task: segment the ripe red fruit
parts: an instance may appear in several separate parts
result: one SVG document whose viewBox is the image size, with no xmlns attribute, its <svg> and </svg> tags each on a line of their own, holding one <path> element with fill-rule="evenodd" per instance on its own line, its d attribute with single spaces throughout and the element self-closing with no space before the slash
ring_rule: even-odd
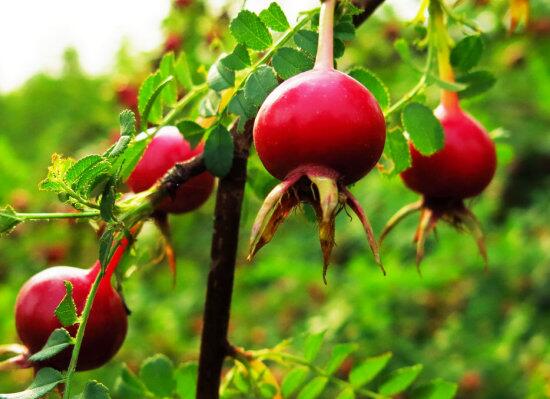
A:
<svg viewBox="0 0 550 399">
<path fill-rule="evenodd" d="M 187 160 L 203 152 L 204 146 L 202 142 L 193 149 L 176 127 L 164 127 L 158 131 L 154 138 L 150 142 L 141 159 L 128 179 L 127 183 L 132 190 L 137 193 L 148 189 L 156 183 L 175 163 Z M 213 189 L 214 183 L 214 178 L 208 171 L 192 178 L 178 188 L 174 198 L 167 198 L 159 205 L 157 209 L 170 213 L 182 213 L 194 210 L 201 206 L 209 197 Z"/>
<path fill-rule="evenodd" d="M 185 8 L 189 6 L 193 3 L 193 0 L 175 0 L 174 3 L 175 7 L 180 8 Z"/>
<path fill-rule="evenodd" d="M 62 326 L 53 312 L 67 293 L 63 281 L 70 281 L 73 286 L 73 298 L 79 315 L 81 314 L 92 285 L 100 270 L 100 265 L 98 260 L 91 269 L 85 269 L 63 266 L 49 268 L 35 275 L 24 284 L 18 295 L 15 309 L 16 329 L 21 340 L 28 348 L 31 354 L 38 352 L 44 346 L 52 332 Z M 123 241 L 112 258 L 97 292 L 86 328 L 76 370 L 88 370 L 100 367 L 111 359 L 121 347 L 127 331 L 127 313 L 123 301 L 111 285 L 111 277 L 123 254 L 127 243 Z M 33 366 L 38 367 L 51 367 L 61 370 L 67 370 L 70 360 L 72 348 L 68 348 L 52 358 Z M 77 325 L 67 328 L 72 337 L 76 335 Z"/>
<path fill-rule="evenodd" d="M 138 106 L 138 99 L 139 89 L 137 86 L 127 83 L 129 84 L 124 84 L 120 85 L 117 89 L 117 98 L 121 105 L 130 109 L 135 112 L 137 112 Z"/>
<path fill-rule="evenodd" d="M 417 263 L 423 258 L 425 236 L 434 229 L 438 220 L 442 219 L 457 227 L 464 227 L 472 233 L 476 239 L 482 255 L 486 261 L 486 251 L 479 223 L 473 214 L 465 206 L 463 200 L 478 195 L 488 186 L 494 175 L 496 167 L 496 153 L 494 144 L 483 127 L 460 108 L 456 93 L 444 92 L 441 105 L 435 110 L 435 114 L 442 124 L 444 132 L 444 148 L 430 156 L 421 155 L 410 142 L 410 149 L 412 160 L 412 166 L 400 175 L 407 186 L 423 196 L 422 201 L 406 206 L 389 221 L 381 237 L 381 241 L 395 225 L 399 221 L 409 214 L 417 210 L 421 210 L 421 220 L 415 236 L 417 244 Z"/>
<path fill-rule="evenodd" d="M 183 42 L 183 38 L 179 35 L 174 33 L 170 33 L 165 40 L 164 45 L 164 52 L 167 52 L 166 53 L 171 51 L 176 52 L 181 48 Z"/>
<path fill-rule="evenodd" d="M 295 206 L 302 202 L 309 202 L 315 210 L 318 221 L 326 271 L 334 241 L 334 220 L 337 213 L 347 204 L 357 213 L 365 228 L 373 251 L 378 261 L 376 244 L 370 227 L 361 208 L 346 186 L 361 179 L 375 166 L 383 151 L 386 131 L 384 116 L 373 95 L 360 82 L 333 68 L 333 16 L 334 0 L 323 2 L 317 59 L 314 69 L 295 76 L 284 82 L 271 93 L 262 105 L 256 118 L 253 133 L 255 146 L 262 163 L 273 176 L 283 181 L 268 196 L 259 212 L 252 232 L 250 258 L 272 238 L 278 226 Z M 271 213 L 270 220 L 265 221 Z"/>
</svg>

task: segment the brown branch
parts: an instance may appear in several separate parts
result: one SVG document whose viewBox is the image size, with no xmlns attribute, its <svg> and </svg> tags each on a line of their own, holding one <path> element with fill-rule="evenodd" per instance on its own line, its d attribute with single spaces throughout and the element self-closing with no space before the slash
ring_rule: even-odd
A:
<svg viewBox="0 0 550 399">
<path fill-rule="evenodd" d="M 179 187 L 191 178 L 200 174 L 206 171 L 203 154 L 202 153 L 184 162 L 177 163 L 167 172 L 161 180 L 158 192 L 158 197 L 161 198 L 168 196 L 174 197 Z"/>
<path fill-rule="evenodd" d="M 354 0 L 354 4 L 358 7 L 364 10 L 363 13 L 353 16 L 353 22 L 356 27 L 358 27 L 370 17 L 376 10 L 385 0 Z"/>
</svg>

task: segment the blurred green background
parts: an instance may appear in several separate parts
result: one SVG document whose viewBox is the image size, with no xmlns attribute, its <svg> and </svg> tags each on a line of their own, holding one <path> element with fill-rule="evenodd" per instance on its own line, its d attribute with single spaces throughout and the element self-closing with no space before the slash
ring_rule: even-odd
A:
<svg viewBox="0 0 550 399">
<path fill-rule="evenodd" d="M 550 84 L 550 5 L 533 1 L 531 22 L 518 34 L 508 35 L 503 23 L 507 2 L 465 4 L 464 11 L 476 16 L 484 29 L 486 49 L 481 65 L 499 78 L 492 91 L 463 103 L 463 107 L 492 131 L 497 132 L 499 165 L 496 177 L 484 194 L 470 203 L 486 230 L 491 267 L 485 272 L 473 239 L 441 224 L 437 239 L 430 237 L 421 277 L 415 270 L 412 237 L 417 220 L 413 217 L 396 229 L 383 246 L 382 257 L 388 274 L 385 278 L 374 263 L 358 220 L 339 215 L 333 260 L 326 287 L 321 279 L 321 254 L 314 227 L 302 213 L 294 214 L 252 264 L 243 259 L 251 222 L 262 201 L 247 187 L 230 333 L 233 343 L 252 349 L 272 346 L 284 339 L 308 331 L 327 329 L 329 342 L 358 341 L 362 357 L 392 350 L 394 366 L 423 363 L 423 379 L 439 377 L 460 383 L 460 398 L 550 398 Z M 116 94 L 125 83 L 138 84 L 152 66 L 163 49 L 157 52 L 134 58 L 121 49 L 116 67 L 109 76 L 92 77 L 82 73 L 75 50 L 66 51 L 63 71 L 59 76 L 36 75 L 18 90 L 0 95 L 0 204 L 13 204 L 18 210 L 51 211 L 64 209 L 51 194 L 37 192 L 37 183 L 44 177 L 52 152 L 78 157 L 107 147 L 117 127 L 117 113 L 123 108 Z M 76 377 L 82 382 L 95 377 L 111 388 L 123 361 L 136 368 L 144 358 L 161 351 L 177 362 L 197 358 L 205 282 L 208 272 L 213 198 L 199 212 L 170 219 L 179 262 L 177 287 L 173 290 L 166 262 L 156 264 L 150 261 L 160 253 L 160 236 L 153 224 L 146 225 L 129 266 L 138 266 L 123 288 L 131 312 L 129 334 L 121 351 L 106 368 Z M 20 225 L 13 234 L 0 240 L 0 343 L 17 342 L 12 313 L 17 292 L 27 278 L 48 266 L 62 264 L 89 267 L 97 257 L 96 234 L 86 223 L 53 222 Z M 353 65 L 364 65 L 382 77 L 395 100 L 415 83 L 415 77 L 399 60 L 391 44 L 396 37 L 411 35 L 411 30 L 392 8 L 384 7 L 359 30 L 339 66 L 343 70 Z M 212 62 L 227 42 L 227 20 L 223 15 L 208 16 L 198 3 L 182 11 L 173 11 L 164 23 L 166 33 L 175 31 L 184 38 L 183 49 L 200 62 Z M 388 178 L 375 171 L 351 189 L 365 208 L 377 235 L 393 212 L 418 197 L 404 188 L 399 178 Z M 17 391 L 28 384 L 32 373 L 26 370 L 0 374 L 0 392 Z M 437 89 L 427 90 L 429 104 L 437 105 Z M 250 168 L 261 167 L 253 156 Z M 454 29 L 456 38 L 463 33 Z"/>
</svg>

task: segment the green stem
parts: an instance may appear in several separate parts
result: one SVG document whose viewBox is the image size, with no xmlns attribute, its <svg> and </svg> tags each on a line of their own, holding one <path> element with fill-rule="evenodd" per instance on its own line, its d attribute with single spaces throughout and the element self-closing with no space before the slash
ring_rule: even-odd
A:
<svg viewBox="0 0 550 399">
<path fill-rule="evenodd" d="M 38 220 L 61 219 L 73 219 L 92 218 L 100 216 L 100 211 L 94 211 L 90 211 L 74 213 L 69 212 L 63 213 L 16 213 L 17 218 L 25 220 Z"/>
<path fill-rule="evenodd" d="M 208 91 L 208 85 L 204 82 L 203 84 L 193 87 L 183 98 L 179 100 L 175 107 L 166 115 L 160 124 L 159 128 L 170 124 L 174 122 L 177 118 L 182 110 L 194 100 L 199 96 Z"/>
<path fill-rule="evenodd" d="M 328 70 L 333 69 L 334 63 L 333 49 L 334 45 L 334 13 L 336 0 L 325 0 L 322 5 L 321 9 L 320 18 L 319 33 L 318 46 L 314 69 L 323 70 Z"/>
<path fill-rule="evenodd" d="M 83 340 L 86 327 L 89 318 L 93 303 L 102 279 L 105 274 L 105 270 L 101 270 L 96 277 L 90 291 L 80 318 L 80 322 L 75 339 L 75 342 L 71 357 L 70 363 L 65 378 L 65 389 L 63 399 L 70 399 L 70 395 L 72 379 L 75 373 L 79 354 Z"/>
</svg>

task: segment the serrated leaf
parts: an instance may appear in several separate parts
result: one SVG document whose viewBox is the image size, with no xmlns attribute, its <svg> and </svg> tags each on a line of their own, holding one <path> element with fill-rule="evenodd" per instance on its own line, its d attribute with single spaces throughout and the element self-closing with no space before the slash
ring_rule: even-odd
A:
<svg viewBox="0 0 550 399">
<path fill-rule="evenodd" d="M 386 154 L 392 159 L 394 166 L 392 173 L 393 175 L 398 174 L 410 167 L 412 162 L 408 143 L 401 130 L 397 130 L 393 131 L 389 131 L 387 134 L 386 147 Z"/>
<path fill-rule="evenodd" d="M 89 155 L 79 160 L 70 167 L 65 174 L 64 179 L 70 185 L 76 182 L 81 178 L 82 174 L 98 163 L 105 159 L 99 155 Z"/>
<path fill-rule="evenodd" d="M 142 129 L 144 129 L 149 121 L 155 122 L 161 117 L 162 109 L 162 104 L 159 98 L 160 95 L 166 87 L 174 81 L 174 77 L 170 76 L 163 79 L 160 76 L 153 82 L 158 83 L 153 88 L 152 92 L 147 92 L 148 96 L 142 95 L 142 91 L 140 88 L 138 103 L 142 120 L 141 121 Z"/>
<path fill-rule="evenodd" d="M 59 304 L 56 308 L 54 312 L 57 318 L 60 322 L 62 326 L 67 327 L 74 325 L 78 320 L 77 309 L 72 295 L 73 291 L 73 284 L 69 281 L 64 281 L 65 288 L 66 292 L 63 298 Z"/>
<path fill-rule="evenodd" d="M 119 114 L 120 136 L 129 136 L 133 137 L 136 133 L 136 118 L 134 113 L 130 110 L 124 110 Z"/>
<path fill-rule="evenodd" d="M 0 234 L 6 234 L 13 230 L 17 225 L 23 221 L 23 219 L 19 218 L 16 213 L 14 209 L 10 206 L 5 207 L 0 209 Z"/>
<path fill-rule="evenodd" d="M 235 94 L 228 105 L 228 111 L 241 117 L 240 120 L 243 124 L 249 119 L 255 116 L 258 110 L 258 107 L 253 105 L 247 100 L 243 88 Z"/>
<path fill-rule="evenodd" d="M 115 218 L 114 211 L 116 199 L 116 182 L 111 178 L 105 186 L 101 197 L 100 206 L 100 214 L 102 219 L 107 222 L 113 221 Z"/>
<path fill-rule="evenodd" d="M 287 374 L 284 378 L 281 384 L 281 392 L 284 398 L 289 397 L 304 383 L 310 371 L 306 368 L 296 367 Z"/>
<path fill-rule="evenodd" d="M 391 358 L 393 354 L 389 353 L 386 353 L 379 356 L 369 358 L 359 365 L 354 367 L 350 373 L 349 378 L 350 383 L 356 388 L 359 388 L 365 385 L 371 381 L 384 369 Z"/>
<path fill-rule="evenodd" d="M 334 28 L 334 36 L 339 39 L 344 41 L 353 40 L 355 36 L 355 26 L 350 22 L 346 21 L 342 21 L 342 22 L 337 23 Z"/>
<path fill-rule="evenodd" d="M 318 35 L 316 32 L 309 30 L 299 30 L 294 36 L 294 40 L 297 46 L 301 48 L 305 52 L 312 57 L 315 57 L 317 51 L 318 41 Z"/>
<path fill-rule="evenodd" d="M 162 79 L 166 79 L 175 76 L 175 57 L 173 52 L 168 52 L 162 57 L 159 68 L 160 74 Z M 168 83 L 162 92 L 162 98 L 165 103 L 172 106 L 176 103 L 177 99 L 177 88 L 176 79 L 172 79 L 172 81 Z"/>
<path fill-rule="evenodd" d="M 348 356 L 352 353 L 357 350 L 357 345 L 352 343 L 346 343 L 342 344 L 335 345 L 332 351 L 331 356 L 329 360 L 325 369 L 329 374 L 336 372 L 341 365 Z"/>
<path fill-rule="evenodd" d="M 374 96 L 382 109 L 387 109 L 390 103 L 390 96 L 389 91 L 386 86 L 379 77 L 372 72 L 364 68 L 360 67 L 351 70 L 348 74 L 352 77 L 357 80 L 367 88 Z"/>
<path fill-rule="evenodd" d="M 38 362 L 46 360 L 51 358 L 58 354 L 70 346 L 75 342 L 68 332 L 68 331 L 63 328 L 59 328 L 54 330 L 49 337 L 46 343 L 42 349 L 28 358 L 32 362 Z"/>
<path fill-rule="evenodd" d="M 111 399 L 108 388 L 104 385 L 96 381 L 89 381 L 86 385 L 83 392 L 78 399 Z"/>
<path fill-rule="evenodd" d="M 483 41 L 480 35 L 472 35 L 464 38 L 458 42 L 451 52 L 450 59 L 452 66 L 463 71 L 467 71 L 477 65 L 482 55 L 484 47 Z"/>
<path fill-rule="evenodd" d="M 249 76 L 244 87 L 244 93 L 247 100 L 253 105 L 260 106 L 271 92 L 278 86 L 278 83 L 275 72 L 271 67 L 264 65 L 259 67 L 256 71 Z"/>
<path fill-rule="evenodd" d="M 313 379 L 304 386 L 296 398 L 301 399 L 314 399 L 318 397 L 324 390 L 328 382 L 328 378 L 326 377 L 318 376 Z"/>
<path fill-rule="evenodd" d="M 241 10 L 235 19 L 232 20 L 230 24 L 230 31 L 231 33 L 239 43 L 243 44 L 252 49 L 260 51 L 265 49 L 272 45 L 272 38 L 266 26 L 258 16 L 252 12 L 247 10 Z"/>
<path fill-rule="evenodd" d="M 335 398 L 338 399 L 355 399 L 355 394 L 352 388 L 347 388 L 340 392 L 340 394 Z"/>
<path fill-rule="evenodd" d="M 199 112 L 200 116 L 207 117 L 214 116 L 217 114 L 219 106 L 221 101 L 221 97 L 219 93 L 211 89 L 201 102 L 199 108 Z"/>
<path fill-rule="evenodd" d="M 455 397 L 458 388 L 457 384 L 442 380 L 443 379 L 436 379 L 427 384 L 418 387 L 413 390 L 412 395 L 412 399 L 451 399 Z"/>
<path fill-rule="evenodd" d="M 64 381 L 62 374 L 58 371 L 52 368 L 42 368 L 37 373 L 31 385 L 23 392 L 7 394 L 0 394 L 0 399 L 39 399 L 53 390 L 56 386 Z"/>
<path fill-rule="evenodd" d="M 260 12 L 259 16 L 263 23 L 273 30 L 279 32 L 283 32 L 290 28 L 288 21 L 282 9 L 276 2 L 272 2 L 267 9 Z"/>
<path fill-rule="evenodd" d="M 181 365 L 176 371 L 175 376 L 177 384 L 176 391 L 180 399 L 195 399 L 196 392 L 197 386 L 198 366 L 196 362 L 192 362 Z"/>
<path fill-rule="evenodd" d="M 227 129 L 221 125 L 217 125 L 208 132 L 207 135 L 204 151 L 205 164 L 208 170 L 218 177 L 223 177 L 230 171 L 233 161 L 234 144 L 231 135 Z"/>
<path fill-rule="evenodd" d="M 346 47 L 345 46 L 344 42 L 338 38 L 334 38 L 334 58 L 337 59 L 341 58 L 344 55 Z"/>
<path fill-rule="evenodd" d="M 113 246 L 114 248 L 115 231 L 111 228 L 107 228 L 102 235 L 99 240 L 99 260 L 103 271 L 106 269 L 111 259 L 114 252 Z"/>
<path fill-rule="evenodd" d="M 186 90 L 190 90 L 193 86 L 193 82 L 191 73 L 191 69 L 188 62 L 186 54 L 182 50 L 179 54 L 174 66 L 174 74 L 177 80 Z"/>
<path fill-rule="evenodd" d="M 112 172 L 112 165 L 107 160 L 103 160 L 92 165 L 81 173 L 80 177 L 75 181 L 72 185 L 75 191 L 82 194 L 83 196 L 88 197 L 93 190 L 100 184 L 108 179 Z"/>
<path fill-rule="evenodd" d="M 313 362 L 317 356 L 320 350 L 326 332 L 322 330 L 322 332 L 310 335 L 305 339 L 304 346 L 304 357 L 309 363 Z"/>
<path fill-rule="evenodd" d="M 295 49 L 287 47 L 282 47 L 274 55 L 272 59 L 272 64 L 279 76 L 285 80 L 302 72 L 309 70 L 313 68 L 314 61 L 305 55 L 305 53 Z"/>
<path fill-rule="evenodd" d="M 146 395 L 146 389 L 141 381 L 130 371 L 126 365 L 124 365 L 119 376 L 117 378 L 115 382 L 114 389 L 116 396 L 121 398 L 128 399 L 143 399 Z"/>
<path fill-rule="evenodd" d="M 423 155 L 430 155 L 440 150 L 444 145 L 444 134 L 442 125 L 430 109 L 422 104 L 413 102 L 406 105 L 402 112 L 402 122 L 404 127 L 408 133 L 416 149 Z"/>
<path fill-rule="evenodd" d="M 193 121 L 186 120 L 178 123 L 177 126 L 178 129 L 184 137 L 190 144 L 192 148 L 196 147 L 196 146 L 200 141 L 203 137 L 206 130 L 204 128 Z"/>
<path fill-rule="evenodd" d="M 124 135 L 119 138 L 114 146 L 106 153 L 103 155 L 109 157 L 110 160 L 113 161 L 126 150 L 128 146 L 131 141 L 132 137 L 127 135 Z"/>
<path fill-rule="evenodd" d="M 134 141 L 132 141 L 121 157 L 118 158 L 114 166 L 117 167 L 121 167 L 119 175 L 121 180 L 124 181 L 128 178 L 141 158 L 147 146 L 148 140 L 144 136 L 138 139 L 139 134 Z"/>
<path fill-rule="evenodd" d="M 139 374 L 142 381 L 150 392 L 160 397 L 172 396 L 172 394 L 176 387 L 176 382 L 174 374 L 174 366 L 170 359 L 160 353 L 147 359 L 142 363 Z"/>
<path fill-rule="evenodd" d="M 208 85 L 212 90 L 218 91 L 218 92 L 231 87 L 235 85 L 235 72 L 232 70 L 226 67 L 219 61 L 212 65 L 209 71 L 207 79 Z"/>
<path fill-rule="evenodd" d="M 236 71 L 244 69 L 251 65 L 251 61 L 250 56 L 246 47 L 242 44 L 238 44 L 235 48 L 232 53 L 224 57 L 219 61 L 227 68 Z"/>
<path fill-rule="evenodd" d="M 418 364 L 413 366 L 401 368 L 396 370 L 391 373 L 389 377 L 379 388 L 379 392 L 384 395 L 394 395 L 404 391 L 414 382 L 422 370 L 423 366 Z"/>
<path fill-rule="evenodd" d="M 344 15 L 352 16 L 361 14 L 365 11 L 364 10 L 354 5 L 352 1 L 350 0 L 340 0 L 341 4 L 344 8 Z"/>
<path fill-rule="evenodd" d="M 456 80 L 466 85 L 467 85 L 466 89 L 459 91 L 458 94 L 461 99 L 466 98 L 472 97 L 483 93 L 488 90 L 492 88 L 496 82 L 496 79 L 493 74 L 488 71 L 483 70 L 479 70 L 458 77 Z"/>
</svg>

